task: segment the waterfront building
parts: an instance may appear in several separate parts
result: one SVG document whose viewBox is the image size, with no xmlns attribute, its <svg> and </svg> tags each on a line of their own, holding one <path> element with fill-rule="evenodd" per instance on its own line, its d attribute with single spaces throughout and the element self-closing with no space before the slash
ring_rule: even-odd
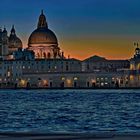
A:
<svg viewBox="0 0 140 140">
<path fill-rule="evenodd" d="M 120 88 L 135 87 L 140 87 L 139 81 L 140 77 L 139 75 L 140 65 L 140 50 L 137 45 L 134 57 L 129 60 L 109 60 L 103 57 L 93 56 L 82 61 L 72 58 L 65 58 L 64 54 L 58 44 L 59 44 L 56 36 L 53 31 L 50 30 L 43 11 L 39 17 L 38 25 L 36 30 L 32 32 L 28 40 L 28 48 L 23 49 L 22 42 L 16 35 L 15 30 L 13 25 L 10 36 L 9 38 L 6 29 L 0 31 L 0 57 L 1 55 L 0 64 L 0 87 L 3 88 L 15 87 L 18 88 L 24 88 L 28 87 L 33 88 L 117 88 L 122 87 Z"/>
<path fill-rule="evenodd" d="M 82 62 L 82 69 L 83 67 L 82 71 L 95 72 L 116 72 L 122 70 L 126 70 L 126 69 L 128 70 L 130 66 L 130 64 L 128 60 L 108 60 L 105 58 L 97 56 L 93 56 L 89 58 L 88 58 L 83 61 Z"/>
<path fill-rule="evenodd" d="M 133 57 L 133 58 L 130 59 L 130 80 L 131 86 L 140 87 L 140 48 L 138 47 L 138 43 L 136 46 L 135 53 Z"/>
<path fill-rule="evenodd" d="M 34 88 L 40 87 L 49 88 L 79 88 L 85 88 L 110 87 L 128 87 L 129 85 L 129 75 L 128 73 L 124 71 L 114 72 L 94 72 L 82 71 L 82 65 L 81 61 L 74 59 L 37 59 L 33 60 L 9 60 L 1 61 L 1 74 L 2 72 L 1 79 L 1 85 L 5 80 L 5 84 L 9 85 L 9 83 L 11 83 L 18 86 L 19 87 L 25 87 L 28 85 L 27 84 Z"/>
<path fill-rule="evenodd" d="M 0 87 L 2 88 L 7 87 L 5 88 L 15 87 L 15 86 L 18 82 L 20 77 L 21 79 L 22 75 L 22 61 L 6 60 L 0 60 Z"/>
</svg>

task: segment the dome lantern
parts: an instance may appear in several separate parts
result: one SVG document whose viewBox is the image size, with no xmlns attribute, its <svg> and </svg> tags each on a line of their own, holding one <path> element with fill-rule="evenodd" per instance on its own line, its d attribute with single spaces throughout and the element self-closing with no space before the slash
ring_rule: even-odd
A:
<svg viewBox="0 0 140 140">
<path fill-rule="evenodd" d="M 39 17 L 38 25 L 37 28 L 48 28 L 48 26 L 45 15 L 44 14 L 42 9 L 41 14 Z"/>
<path fill-rule="evenodd" d="M 11 31 L 11 35 L 15 35 L 15 29 L 13 24 Z"/>
</svg>

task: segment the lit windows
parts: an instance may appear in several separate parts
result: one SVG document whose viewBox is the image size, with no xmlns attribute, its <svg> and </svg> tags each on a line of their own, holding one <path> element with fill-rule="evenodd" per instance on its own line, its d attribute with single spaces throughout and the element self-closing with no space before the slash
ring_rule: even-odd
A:
<svg viewBox="0 0 140 140">
<path fill-rule="evenodd" d="M 64 81 L 65 79 L 65 77 L 62 77 L 61 80 Z"/>
<path fill-rule="evenodd" d="M 78 80 L 78 78 L 76 77 L 74 77 L 74 81 Z"/>
</svg>

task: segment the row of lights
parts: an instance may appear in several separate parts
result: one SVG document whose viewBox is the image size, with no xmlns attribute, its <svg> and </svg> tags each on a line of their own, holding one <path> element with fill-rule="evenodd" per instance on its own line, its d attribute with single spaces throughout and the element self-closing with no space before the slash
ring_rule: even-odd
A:
<svg viewBox="0 0 140 140">
<path fill-rule="evenodd" d="M 76 81 L 78 80 L 78 77 L 74 77 L 73 80 Z M 62 77 L 61 80 L 64 81 L 67 79 L 64 77 Z"/>
</svg>

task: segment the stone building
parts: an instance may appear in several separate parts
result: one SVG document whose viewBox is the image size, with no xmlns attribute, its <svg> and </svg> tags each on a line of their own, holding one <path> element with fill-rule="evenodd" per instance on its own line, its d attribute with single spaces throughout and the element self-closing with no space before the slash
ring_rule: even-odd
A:
<svg viewBox="0 0 140 140">
<path fill-rule="evenodd" d="M 108 60 L 105 58 L 97 56 L 93 56 L 91 57 L 86 59 L 82 61 L 82 71 L 95 72 L 116 72 L 122 70 L 128 70 L 130 66 L 129 60 Z"/>
<path fill-rule="evenodd" d="M 1 59 L 6 59 L 10 58 L 10 56 L 14 54 L 12 53 L 18 50 L 18 49 L 22 49 L 23 45 L 22 47 L 22 41 L 17 37 L 14 26 L 13 26 L 11 30 L 10 36 L 8 36 L 8 32 L 7 32 L 6 28 L 4 28 L 3 32 L 1 28 L 0 31 L 0 55 Z"/>
</svg>

